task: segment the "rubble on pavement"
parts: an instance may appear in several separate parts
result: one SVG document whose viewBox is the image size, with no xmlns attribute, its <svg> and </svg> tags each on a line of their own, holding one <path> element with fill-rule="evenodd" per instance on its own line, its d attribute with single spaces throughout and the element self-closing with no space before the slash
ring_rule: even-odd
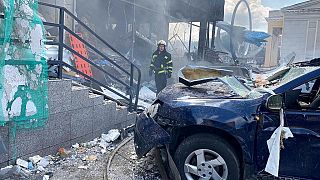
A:
<svg viewBox="0 0 320 180">
<path fill-rule="evenodd" d="M 153 151 L 152 151 L 145 156 L 140 159 L 139 160 L 134 150 L 134 145 L 133 140 L 130 140 L 125 146 L 121 147 L 117 153 L 116 154 L 112 162 L 112 164 L 108 173 L 108 179 L 112 179 L 131 180 L 133 179 L 138 180 L 158 180 L 162 179 L 159 171 L 157 165 L 155 156 Z"/>
<path fill-rule="evenodd" d="M 53 155 L 48 155 L 43 157 L 36 155 L 25 159 L 21 158 L 17 159 L 15 165 L 8 166 L 0 170 L 0 179 L 8 180 L 19 179 L 37 180 L 80 179 L 103 179 L 106 168 L 107 159 L 111 152 L 118 145 L 120 134 L 119 130 L 114 129 L 105 134 L 102 134 L 100 138 L 96 138 L 91 141 L 84 143 L 76 143 L 71 146 L 70 149 L 60 148 L 57 150 L 57 154 Z M 156 177 L 160 177 L 159 173 L 158 173 L 154 164 L 154 158 L 150 155 L 142 159 L 138 160 L 136 154 L 135 156 L 133 141 L 126 147 L 122 147 L 120 152 L 116 154 L 120 154 L 126 158 L 120 157 L 120 163 L 119 160 L 119 156 L 115 161 L 113 167 L 119 171 L 129 171 L 129 173 L 122 173 L 122 177 L 116 177 L 124 180 L 128 177 L 137 177 L 134 179 L 161 179 Z M 132 164 L 131 168 L 123 167 Z M 129 137 L 133 135 L 129 133 Z"/>
<path fill-rule="evenodd" d="M 58 154 L 52 156 L 50 155 L 43 157 L 38 155 L 31 157 L 26 160 L 19 157 L 16 161 L 16 165 L 12 166 L 8 166 L 0 170 L 0 179 L 51 179 L 56 171 L 63 170 L 69 170 L 75 167 L 80 170 L 89 170 L 95 166 L 95 162 L 101 163 L 104 167 L 104 162 L 106 158 L 104 154 L 109 151 L 111 151 L 116 144 L 117 140 L 120 136 L 120 131 L 115 129 L 109 131 L 108 134 L 102 134 L 100 138 L 95 138 L 94 140 L 84 143 L 79 144 L 79 143 L 74 144 L 70 149 L 60 148 L 57 153 Z"/>
</svg>

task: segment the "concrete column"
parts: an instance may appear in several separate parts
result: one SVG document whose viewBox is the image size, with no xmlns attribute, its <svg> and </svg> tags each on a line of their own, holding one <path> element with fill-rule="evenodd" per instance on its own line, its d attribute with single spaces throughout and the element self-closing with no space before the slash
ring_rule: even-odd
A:
<svg viewBox="0 0 320 180">
<path fill-rule="evenodd" d="M 203 57 L 205 49 L 206 42 L 207 32 L 207 22 L 208 21 L 204 20 L 200 22 L 199 40 L 198 45 L 198 58 L 199 60 L 203 59 Z"/>
</svg>

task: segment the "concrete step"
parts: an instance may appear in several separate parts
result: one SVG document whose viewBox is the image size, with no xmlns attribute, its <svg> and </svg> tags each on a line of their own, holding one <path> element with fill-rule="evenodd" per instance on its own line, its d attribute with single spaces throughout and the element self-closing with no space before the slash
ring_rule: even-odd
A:
<svg viewBox="0 0 320 180">
<path fill-rule="evenodd" d="M 135 123 L 136 117 L 137 114 L 135 112 L 133 113 L 128 112 L 128 108 L 126 107 L 118 107 L 117 110 L 116 122 L 117 122 L 116 124 L 119 129 L 128 128 L 126 127 L 130 126 Z M 121 122 L 120 124 L 119 126 L 119 122 L 120 122 Z"/>
<path fill-rule="evenodd" d="M 104 97 L 102 95 L 98 95 L 93 93 L 89 93 L 89 98 L 92 99 L 93 104 L 94 106 L 99 105 L 104 103 Z"/>
<path fill-rule="evenodd" d="M 93 99 L 89 98 L 89 88 L 74 86 L 72 86 L 71 97 L 71 105 L 70 110 L 72 110 L 84 108 L 88 107 L 93 105 Z"/>
<path fill-rule="evenodd" d="M 116 128 L 121 129 L 122 127 L 123 122 L 126 122 L 127 114 L 128 114 L 127 107 L 123 107 L 117 106 L 116 108 L 115 115 L 116 113 L 113 123 Z"/>
<path fill-rule="evenodd" d="M 62 80 L 49 80 L 48 83 L 48 94 L 49 98 L 56 98 L 56 96 L 67 95 L 69 95 L 71 93 L 72 85 L 72 81 L 70 80 L 64 79 Z"/>
<path fill-rule="evenodd" d="M 65 111 L 69 111 L 71 106 L 72 82 L 71 80 L 49 80 L 48 83 L 48 98 L 49 114 L 53 114 L 60 113 Z"/>
</svg>

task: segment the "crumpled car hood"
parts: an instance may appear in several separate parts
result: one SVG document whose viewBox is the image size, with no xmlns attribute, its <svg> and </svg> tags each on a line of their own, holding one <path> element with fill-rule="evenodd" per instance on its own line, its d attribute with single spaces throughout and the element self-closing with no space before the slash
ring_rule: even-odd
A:
<svg viewBox="0 0 320 180">
<path fill-rule="evenodd" d="M 177 84 L 170 86 L 165 89 L 159 94 L 158 98 L 163 104 L 161 112 L 169 119 L 170 114 L 180 114 L 182 109 L 186 107 L 206 107 L 224 109 L 232 112 L 241 116 L 251 116 L 252 113 L 256 112 L 257 108 L 263 100 L 263 98 L 255 99 L 246 99 L 234 93 L 222 83 L 213 82 L 215 83 L 208 83 L 191 87 L 187 87 L 181 84 Z M 171 113 L 165 113 L 169 108 Z"/>
<path fill-rule="evenodd" d="M 210 82 L 202 84 L 191 87 L 188 87 L 180 83 L 172 85 L 167 87 L 159 94 L 158 99 L 164 102 L 168 101 L 172 101 L 182 99 L 193 99 L 198 98 L 202 99 L 207 98 L 212 99 L 231 98 L 241 98 L 240 96 L 232 92 L 227 86 L 220 82 Z"/>
</svg>

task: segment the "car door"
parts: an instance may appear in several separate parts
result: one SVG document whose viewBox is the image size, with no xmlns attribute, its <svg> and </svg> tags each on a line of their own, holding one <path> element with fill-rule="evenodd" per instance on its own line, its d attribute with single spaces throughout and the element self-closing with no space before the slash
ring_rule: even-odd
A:
<svg viewBox="0 0 320 180">
<path fill-rule="evenodd" d="M 284 142 L 285 149 L 281 153 L 282 156 L 280 162 L 280 174 L 313 179 L 316 179 L 320 177 L 320 157 L 319 159 L 320 151 L 320 111 L 316 110 L 293 110 L 287 109 L 289 110 L 285 110 L 285 122 L 286 126 L 290 128 L 295 138 L 290 138 Z"/>
<path fill-rule="evenodd" d="M 320 110 L 303 109 L 299 108 L 291 102 L 289 103 L 285 102 L 284 104 L 289 104 L 287 108 L 285 106 L 284 116 L 285 126 L 290 128 L 295 138 L 291 138 L 284 140 L 284 149 L 281 150 L 280 155 L 280 161 L 279 176 L 289 176 L 305 178 L 316 179 L 320 177 L 320 160 L 319 156 L 320 152 Z M 262 108 L 260 125 L 257 132 L 257 166 L 259 171 L 264 169 L 269 156 L 269 153 L 267 145 L 267 141 L 271 136 L 274 131 L 279 125 L 280 121 L 279 111 L 272 111 Z M 292 91 L 295 95 L 298 91 Z"/>
</svg>

